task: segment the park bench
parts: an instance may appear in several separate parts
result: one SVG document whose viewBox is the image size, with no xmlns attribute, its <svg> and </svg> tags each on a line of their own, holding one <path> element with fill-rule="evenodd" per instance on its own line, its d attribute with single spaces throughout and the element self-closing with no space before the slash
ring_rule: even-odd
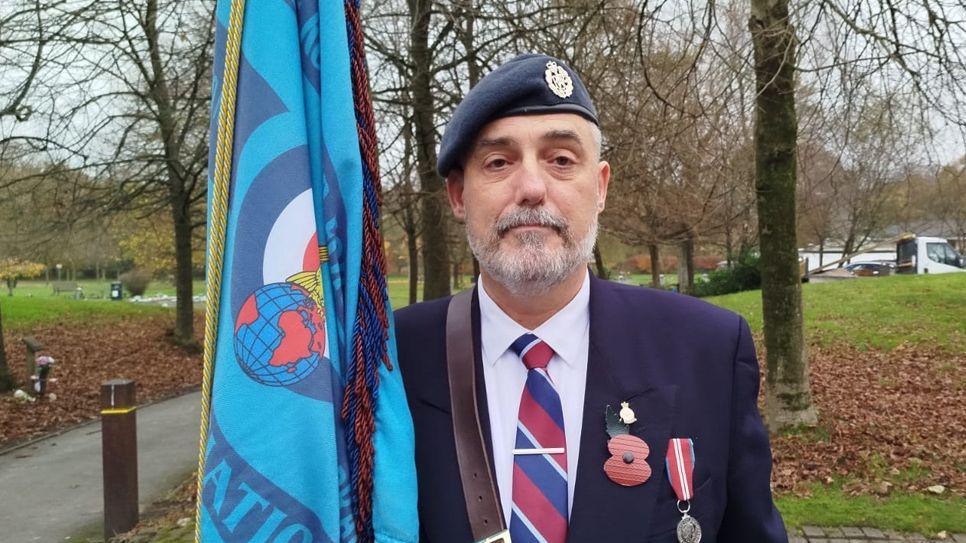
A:
<svg viewBox="0 0 966 543">
<path fill-rule="evenodd" d="M 72 293 L 76 292 L 79 284 L 75 281 L 55 281 L 52 283 L 53 291 L 54 295 L 64 292 L 68 293 Z"/>
</svg>

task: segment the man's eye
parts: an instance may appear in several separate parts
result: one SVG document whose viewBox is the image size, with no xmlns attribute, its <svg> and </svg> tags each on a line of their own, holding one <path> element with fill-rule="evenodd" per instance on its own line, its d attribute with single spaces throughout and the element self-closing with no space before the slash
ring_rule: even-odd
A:
<svg viewBox="0 0 966 543">
<path fill-rule="evenodd" d="M 566 156 L 558 156 L 553 159 L 554 164 L 558 166 L 568 166 L 573 164 L 573 160 Z"/>
<path fill-rule="evenodd" d="M 501 168 L 507 165 L 507 160 L 500 158 L 496 158 L 498 159 L 493 159 L 487 162 L 486 165 L 487 168 Z"/>
</svg>

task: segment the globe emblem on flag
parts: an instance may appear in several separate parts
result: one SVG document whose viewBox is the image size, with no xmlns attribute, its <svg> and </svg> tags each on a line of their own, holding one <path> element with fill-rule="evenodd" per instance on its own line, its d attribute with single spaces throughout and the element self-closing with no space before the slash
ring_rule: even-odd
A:
<svg viewBox="0 0 966 543">
<path fill-rule="evenodd" d="M 325 325 L 321 310 L 322 304 L 306 288 L 291 282 L 266 284 L 249 296 L 236 317 L 234 340 L 234 349 L 238 363 L 249 377 L 262 384 L 272 386 L 288 386 L 303 380 L 318 367 L 324 356 L 326 336 Z"/>
</svg>

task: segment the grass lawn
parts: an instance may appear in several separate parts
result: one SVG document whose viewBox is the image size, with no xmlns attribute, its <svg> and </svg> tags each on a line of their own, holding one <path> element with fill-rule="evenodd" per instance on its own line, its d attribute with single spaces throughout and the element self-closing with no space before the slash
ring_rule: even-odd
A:
<svg viewBox="0 0 966 543">
<path fill-rule="evenodd" d="M 4 330 L 11 331 L 23 329 L 38 324 L 53 322 L 79 323 L 99 319 L 109 320 L 113 319 L 162 314 L 166 312 L 173 312 L 173 309 L 152 305 L 102 300 L 75 300 L 68 298 L 31 298 L 16 296 L 12 297 L 0 296 L 0 310 L 2 314 Z"/>
<path fill-rule="evenodd" d="M 840 342 L 848 343 L 862 349 L 874 348 L 889 351 L 901 343 L 942 347 L 954 352 L 966 352 L 966 272 L 935 275 L 892 276 L 880 278 L 861 278 L 830 283 L 802 284 L 806 339 L 825 346 Z M 760 332 L 762 327 L 761 294 L 758 290 L 707 298 L 709 302 L 733 310 L 746 318 L 753 329 Z"/>
<path fill-rule="evenodd" d="M 13 296 L 8 296 L 5 288 L 0 291 L 0 311 L 3 315 L 3 325 L 5 330 L 17 330 L 49 322 L 87 322 L 93 319 L 112 319 L 161 314 L 174 310 L 154 305 L 129 303 L 125 301 L 117 302 L 109 299 L 111 281 L 80 280 L 76 283 L 84 290 L 84 294 L 87 298 L 83 300 L 75 300 L 71 294 L 54 294 L 51 285 L 43 281 L 19 281 L 13 292 Z M 146 297 L 161 294 L 174 295 L 174 285 L 163 281 L 153 281 L 145 293 Z M 203 294 L 205 290 L 205 281 L 194 281 L 194 294 Z"/>
<path fill-rule="evenodd" d="M 651 286 L 651 274 L 631 274 L 626 277 L 624 281 L 630 284 L 642 286 Z M 663 283 L 666 288 L 672 285 L 677 285 L 678 281 L 678 277 L 676 273 L 663 273 Z M 612 280 L 617 280 L 617 277 L 611 277 Z"/>
<path fill-rule="evenodd" d="M 863 526 L 917 533 L 929 536 L 942 531 L 957 533 L 966 533 L 966 498 L 952 496 L 944 498 L 914 494 L 898 494 L 883 498 L 872 496 L 852 496 L 843 491 L 839 485 L 827 486 L 815 485 L 809 497 L 781 496 L 776 498 L 776 504 L 788 528 L 806 526 Z"/>
<path fill-rule="evenodd" d="M 832 283 L 803 284 L 803 299 L 806 337 L 810 342 L 823 346 L 847 344 L 862 350 L 873 349 L 888 352 L 905 342 L 915 346 L 938 347 L 953 353 L 966 353 L 966 273 L 916 276 L 893 276 L 881 278 L 862 278 Z M 934 535 L 940 531 L 959 533 L 966 532 L 966 498 L 954 496 L 935 496 L 895 489 L 886 497 L 852 496 L 838 483 L 831 485 L 813 485 L 807 496 L 783 495 L 776 497 L 776 503 L 789 527 L 808 525 L 829 526 L 857 525 Z M 743 315 L 755 331 L 760 332 L 762 327 L 760 290 L 733 294 L 706 299 Z"/>
<path fill-rule="evenodd" d="M 14 297 L 55 298 L 69 299 L 73 296 L 68 293 L 54 294 L 52 284 L 41 280 L 20 280 L 14 291 Z M 75 282 L 83 289 L 85 297 L 97 299 L 101 298 L 108 299 L 112 280 L 101 281 L 97 280 L 83 279 Z M 163 295 L 175 295 L 175 286 L 171 282 L 163 280 L 151 280 L 144 296 Z M 193 291 L 194 295 L 205 294 L 205 280 L 194 280 L 193 285 Z M 129 292 L 125 290 L 125 297 L 130 296 Z M 7 293 L 4 287 L 0 292 Z"/>
<path fill-rule="evenodd" d="M 407 276 L 397 275 L 388 276 L 388 292 L 393 310 L 409 306 L 409 281 Z M 462 284 L 464 288 L 469 288 L 473 286 L 473 280 L 471 275 L 464 275 Z M 417 288 L 417 301 L 422 301 L 424 283 L 420 281 Z"/>
<path fill-rule="evenodd" d="M 71 294 L 65 293 L 54 295 L 51 284 L 40 280 L 21 280 L 10 297 L 4 287 L 0 292 L 0 308 L 5 329 L 15 330 L 49 322 L 84 322 L 101 318 L 107 319 L 126 318 L 170 312 L 174 309 L 152 305 L 113 301 L 109 299 L 110 281 L 82 280 L 77 281 L 87 298 L 82 300 L 75 300 Z M 174 285 L 164 281 L 153 281 L 145 292 L 146 296 L 164 294 L 173 296 L 175 292 Z M 196 296 L 205 292 L 204 280 L 196 280 L 193 284 L 193 291 Z M 130 295 L 125 290 L 125 297 Z"/>
<path fill-rule="evenodd" d="M 398 309 L 409 305 L 409 282 L 407 277 L 401 276 L 390 276 L 387 281 L 388 289 L 391 305 L 393 309 Z M 421 299 L 423 285 L 420 281 L 417 291 L 417 296 Z"/>
</svg>

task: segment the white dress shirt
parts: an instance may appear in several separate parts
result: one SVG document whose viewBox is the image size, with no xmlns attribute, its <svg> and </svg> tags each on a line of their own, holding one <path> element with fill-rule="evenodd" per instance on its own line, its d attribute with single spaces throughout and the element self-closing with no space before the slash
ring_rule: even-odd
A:
<svg viewBox="0 0 966 543">
<path fill-rule="evenodd" d="M 509 347 L 517 338 L 530 331 L 549 345 L 555 353 L 546 369 L 556 385 L 561 401 L 566 438 L 568 493 L 568 513 L 572 508 L 578 461 L 589 347 L 589 270 L 580 289 L 568 304 L 534 330 L 528 330 L 509 317 L 488 295 L 481 277 L 478 284 L 481 319 L 481 346 L 492 446 L 492 457 L 505 519 L 509 523 L 512 504 L 512 492 L 513 454 L 520 401 L 528 371 L 521 360 Z"/>
</svg>

